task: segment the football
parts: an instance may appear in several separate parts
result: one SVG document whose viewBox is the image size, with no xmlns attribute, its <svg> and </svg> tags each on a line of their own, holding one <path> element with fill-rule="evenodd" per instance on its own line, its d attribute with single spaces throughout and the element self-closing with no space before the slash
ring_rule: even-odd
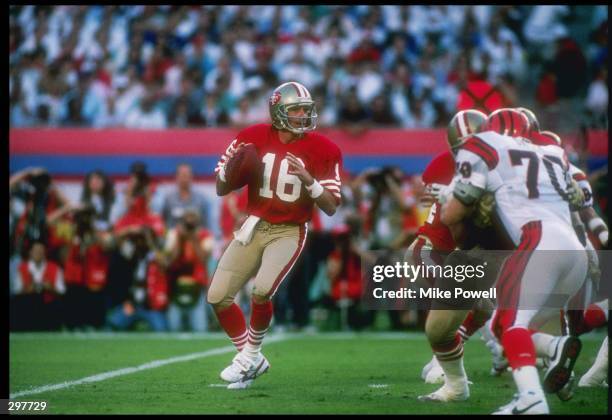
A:
<svg viewBox="0 0 612 420">
<path fill-rule="evenodd" d="M 254 176 L 258 171 L 260 164 L 260 162 L 256 148 L 253 144 L 247 144 L 234 154 L 231 159 L 227 162 L 225 170 L 226 180 L 229 187 L 233 190 L 239 189 L 248 183 L 252 176 Z"/>
</svg>

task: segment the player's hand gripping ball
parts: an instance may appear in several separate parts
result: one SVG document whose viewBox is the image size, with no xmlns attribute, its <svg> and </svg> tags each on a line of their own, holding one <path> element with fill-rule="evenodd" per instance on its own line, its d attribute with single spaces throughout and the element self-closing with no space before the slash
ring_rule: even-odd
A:
<svg viewBox="0 0 612 420">
<path fill-rule="evenodd" d="M 256 148 L 251 142 L 247 144 L 241 144 L 230 158 L 226 164 L 225 171 L 226 182 L 231 189 L 234 190 L 238 189 L 248 184 L 250 179 L 256 177 L 261 163 L 258 156 Z"/>
</svg>

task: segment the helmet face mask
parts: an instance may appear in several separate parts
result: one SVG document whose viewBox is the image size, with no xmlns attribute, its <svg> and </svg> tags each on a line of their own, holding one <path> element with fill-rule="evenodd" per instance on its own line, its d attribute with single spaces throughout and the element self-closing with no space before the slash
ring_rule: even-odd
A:
<svg viewBox="0 0 612 420">
<path fill-rule="evenodd" d="M 447 141 L 452 152 L 456 154 L 456 151 L 463 143 L 466 138 L 473 134 L 481 132 L 486 124 L 487 118 L 486 114 L 474 109 L 470 109 L 457 112 L 450 121 L 447 130 Z"/>
<path fill-rule="evenodd" d="M 317 125 L 317 116 L 316 106 L 308 90 L 302 84 L 295 82 L 288 82 L 277 87 L 270 97 L 269 104 L 269 110 L 272 124 L 276 129 L 285 130 L 298 135 L 314 130 Z M 290 115 L 291 111 L 299 110 L 301 107 L 304 111 L 303 115 Z"/>
</svg>

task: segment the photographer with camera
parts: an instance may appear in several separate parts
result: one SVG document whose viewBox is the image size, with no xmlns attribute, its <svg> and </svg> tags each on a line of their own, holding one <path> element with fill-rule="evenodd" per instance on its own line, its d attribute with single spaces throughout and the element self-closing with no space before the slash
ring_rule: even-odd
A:
<svg viewBox="0 0 612 420">
<path fill-rule="evenodd" d="M 361 173 L 353 182 L 353 188 L 357 194 L 357 200 L 362 203 L 362 208 L 367 208 L 365 225 L 369 237 L 371 250 L 385 251 L 380 258 L 385 259 L 390 258 L 392 252 L 400 249 L 407 244 L 414 233 L 405 229 L 408 220 L 413 214 L 414 209 L 410 197 L 402 187 L 403 174 L 400 168 L 389 166 L 378 169 L 368 169 Z M 418 317 L 407 311 L 390 310 L 388 312 L 393 330 L 403 330 L 412 319 Z"/>
<path fill-rule="evenodd" d="M 112 234 L 106 230 L 97 230 L 95 222 L 96 212 L 94 206 L 87 204 L 80 204 L 71 207 L 69 211 L 74 224 L 74 235 L 70 244 L 64 264 L 64 271 L 67 290 L 65 302 L 65 325 L 69 328 L 88 326 L 99 328 L 103 326 L 106 312 L 104 294 L 107 281 L 109 258 L 109 252 L 112 246 Z"/>
<path fill-rule="evenodd" d="M 208 317 L 205 296 L 209 280 L 207 270 L 207 263 L 214 246 L 214 238 L 211 232 L 201 226 L 199 212 L 195 209 L 187 208 L 175 227 L 170 230 L 167 235 L 164 250 L 168 263 L 167 274 L 170 286 L 170 301 L 167 314 L 170 331 L 182 331 L 186 320 L 188 331 L 206 332 L 208 324 Z"/>
<path fill-rule="evenodd" d="M 358 200 L 366 202 L 367 209 L 366 226 L 372 240 L 372 249 L 398 249 L 404 245 L 405 239 L 402 233 L 406 217 L 410 215 L 411 209 L 410 202 L 405 196 L 402 186 L 403 173 L 400 168 L 388 166 L 380 169 L 368 169 L 361 173 L 353 182 L 353 187 L 359 195 Z"/>
<path fill-rule="evenodd" d="M 39 241 L 45 244 L 48 258 L 57 262 L 61 261 L 61 248 L 64 243 L 55 230 L 49 227 L 48 218 L 51 213 L 67 204 L 68 200 L 54 185 L 48 171 L 43 168 L 37 167 L 35 168 L 27 168 L 12 175 L 9 181 L 10 212 L 9 217 L 9 238 L 11 261 L 11 275 L 15 275 L 15 269 L 20 261 L 28 258 L 28 252 L 34 242 Z"/>
<path fill-rule="evenodd" d="M 107 318 L 108 327 L 125 331 L 138 321 L 144 321 L 153 331 L 163 331 L 167 329 L 165 314 L 168 301 L 168 286 L 164 268 L 165 259 L 159 245 L 164 233 L 165 228 L 161 217 L 149 211 L 149 201 L 151 196 L 150 181 L 144 162 L 136 162 L 131 167 L 131 174 L 126 191 L 125 201 L 129 206 L 126 214 L 117 221 L 114 228 L 116 247 L 111 254 L 108 277 L 108 302 L 111 308 Z"/>
<path fill-rule="evenodd" d="M 11 279 L 11 285 L 12 295 L 10 305 L 10 327 L 12 331 L 51 330 L 58 330 L 61 324 L 61 307 L 62 303 L 61 298 L 66 290 L 62 270 L 59 265 L 46 259 L 46 248 L 43 242 L 34 240 L 31 244 L 28 254 L 28 258 L 19 264 L 16 275 Z"/>
<path fill-rule="evenodd" d="M 362 231 L 363 223 L 362 217 L 355 213 L 346 216 L 345 223 L 332 230 L 334 248 L 327 258 L 327 275 L 330 282 L 329 294 L 321 298 L 321 304 L 328 309 L 340 314 L 340 328 L 358 331 L 368 327 L 374 322 L 376 312 L 367 310 L 362 307 L 361 300 L 364 289 L 362 274 L 362 264 L 372 263 L 376 257 L 367 250 L 367 244 L 363 237 Z"/>
</svg>

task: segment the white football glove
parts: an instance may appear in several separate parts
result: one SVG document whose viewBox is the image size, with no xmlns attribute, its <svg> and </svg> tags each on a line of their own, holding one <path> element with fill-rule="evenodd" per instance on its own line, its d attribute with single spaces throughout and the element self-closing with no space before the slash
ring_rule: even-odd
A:
<svg viewBox="0 0 612 420">
<path fill-rule="evenodd" d="M 425 186 L 425 191 L 421 198 L 421 204 L 425 206 L 430 207 L 435 202 L 439 200 L 440 192 L 444 185 L 436 183 L 432 183 Z"/>
</svg>

